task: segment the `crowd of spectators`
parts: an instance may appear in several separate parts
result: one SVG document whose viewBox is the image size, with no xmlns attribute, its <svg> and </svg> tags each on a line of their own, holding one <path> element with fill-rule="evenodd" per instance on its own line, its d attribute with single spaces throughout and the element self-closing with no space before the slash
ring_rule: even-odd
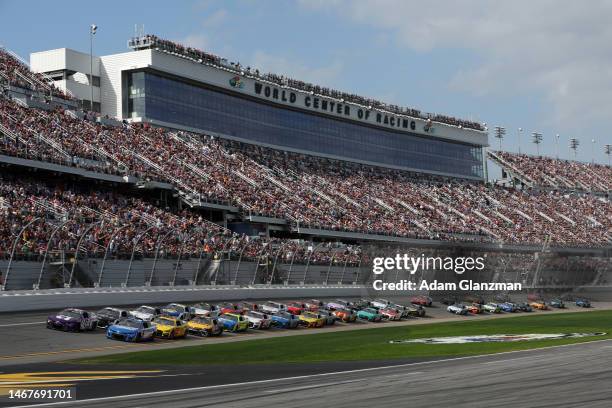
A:
<svg viewBox="0 0 612 408">
<path fill-rule="evenodd" d="M 192 205 L 214 202 L 232 204 L 245 216 L 261 216 L 286 219 L 293 228 L 309 228 L 447 241 L 497 242 L 539 245 L 545 242 L 558 245 L 597 246 L 609 244 L 612 227 L 612 208 L 609 200 L 578 194 L 567 194 L 556 191 L 521 191 L 454 179 L 431 177 L 395 170 L 265 148 L 204 135 L 166 130 L 143 124 L 120 123 L 116 126 L 106 126 L 85 116 L 56 107 L 50 110 L 27 108 L 7 97 L 0 97 L 0 124 L 9 132 L 1 132 L 0 149 L 4 154 L 16 155 L 33 154 L 41 160 L 64 160 L 69 164 L 148 180 L 168 182 Z M 609 184 L 612 178 L 601 173 Z"/>
<path fill-rule="evenodd" d="M 27 65 L 22 62 L 10 51 L 0 46 L 0 83 L 3 82 L 26 89 L 39 92 L 43 95 L 57 97 L 64 99 L 71 99 L 71 97 L 61 90 L 51 84 L 40 74 L 32 72 Z"/>
<path fill-rule="evenodd" d="M 404 107 L 379 101 L 375 99 L 363 97 L 358 95 L 316 85 L 303 81 L 271 73 L 264 74 L 257 69 L 248 66 L 244 67 L 238 62 L 230 62 L 226 59 L 193 47 L 185 46 L 170 40 L 162 39 L 154 35 L 146 35 L 141 37 L 131 38 L 130 45 L 135 49 L 152 48 L 188 59 L 198 63 L 209 64 L 226 68 L 242 74 L 251 76 L 283 86 L 312 93 L 362 105 L 362 106 L 422 119 L 426 119 L 459 127 L 474 129 L 481 131 L 485 130 L 483 125 L 477 122 L 470 121 L 439 114 L 424 113 L 417 109 Z"/>
<path fill-rule="evenodd" d="M 539 187 L 568 190 L 576 190 L 596 192 L 607 192 L 612 191 L 612 167 L 600 164 L 558 159 L 547 157 L 496 151 L 491 156 L 503 166 L 519 177 L 523 178 L 527 182 Z"/>
<path fill-rule="evenodd" d="M 202 218 L 198 213 L 187 210 L 175 212 L 139 198 L 84 186 L 69 187 L 62 183 L 43 182 L 21 176 L 2 174 L 0 181 L 0 258 L 8 259 L 13 251 L 19 257 L 41 259 L 48 250 L 48 256 L 63 254 L 68 255 L 75 254 L 78 243 L 81 256 L 103 257 L 107 256 L 129 258 L 134 248 L 139 255 L 153 257 L 180 256 L 184 258 L 208 255 L 220 257 L 224 253 L 249 259 L 279 257 L 279 262 L 357 264 L 360 259 L 360 246 L 348 246 L 330 243 L 316 245 L 309 242 L 276 238 L 268 239 L 237 234 Z"/>
</svg>

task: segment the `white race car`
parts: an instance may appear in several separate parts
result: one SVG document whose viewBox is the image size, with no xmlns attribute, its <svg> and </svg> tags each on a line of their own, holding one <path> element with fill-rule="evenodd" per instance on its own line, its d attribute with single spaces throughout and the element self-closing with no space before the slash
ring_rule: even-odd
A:
<svg viewBox="0 0 612 408">
<path fill-rule="evenodd" d="M 249 323 L 249 328 L 254 329 L 267 329 L 271 327 L 272 322 L 268 315 L 260 312 L 254 311 L 249 311 L 244 314 Z"/>
<path fill-rule="evenodd" d="M 461 304 L 454 304 L 448 306 L 447 309 L 448 312 L 458 315 L 466 315 L 468 314 L 468 310 L 465 305 Z"/>
<path fill-rule="evenodd" d="M 376 299 L 369 302 L 371 306 L 378 308 L 386 308 L 390 306 L 391 304 L 391 302 L 385 299 Z"/>
<path fill-rule="evenodd" d="M 153 319 L 161 314 L 161 309 L 150 306 L 144 305 L 134 310 L 129 311 L 130 315 L 138 319 L 145 321 L 152 321 Z"/>
<path fill-rule="evenodd" d="M 284 304 L 276 302 L 270 301 L 267 302 L 261 305 L 261 310 L 264 312 L 272 314 L 281 312 L 287 310 L 287 306 Z"/>
</svg>

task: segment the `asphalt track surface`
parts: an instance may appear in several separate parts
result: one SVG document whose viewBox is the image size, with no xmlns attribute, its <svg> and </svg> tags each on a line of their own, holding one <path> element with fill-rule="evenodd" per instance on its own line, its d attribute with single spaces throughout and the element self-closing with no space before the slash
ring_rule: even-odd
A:
<svg viewBox="0 0 612 408">
<path fill-rule="evenodd" d="M 556 407 L 610 407 L 612 396 L 610 381 L 612 377 L 612 341 L 605 340 L 588 343 L 492 355 L 423 361 L 397 362 L 387 366 L 384 362 L 371 363 L 348 363 L 217 366 L 196 367 L 177 370 L 173 369 L 137 374 L 133 377 L 77 382 L 77 401 L 38 404 L 24 403 L 12 406 L 65 407 L 174 407 L 179 408 L 217 406 L 224 407 L 321 407 L 405 407 L 409 406 L 444 407 L 526 407 L 533 408 Z M 54 367 L 60 371 L 78 370 L 83 368 L 60 365 Z M 7 404 L 6 398 L 0 400 Z"/>
</svg>

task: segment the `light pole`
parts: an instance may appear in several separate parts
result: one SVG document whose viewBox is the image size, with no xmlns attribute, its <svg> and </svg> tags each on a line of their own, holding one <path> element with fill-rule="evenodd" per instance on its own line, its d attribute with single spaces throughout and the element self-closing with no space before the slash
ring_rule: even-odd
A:
<svg viewBox="0 0 612 408">
<path fill-rule="evenodd" d="M 532 135 L 532 140 L 535 145 L 536 145 L 537 153 L 538 157 L 540 154 L 539 145 L 541 144 L 543 139 L 543 135 L 542 134 L 537 132 L 533 132 Z"/>
<path fill-rule="evenodd" d="M 596 142 L 594 138 L 591 140 L 592 144 L 592 164 L 596 163 L 595 162 L 595 146 Z"/>
<path fill-rule="evenodd" d="M 506 129 L 503 127 L 499 126 L 495 126 L 494 129 L 495 133 L 495 137 L 499 139 L 499 149 L 501 152 L 502 148 L 502 141 L 506 133 Z"/>
<path fill-rule="evenodd" d="M 518 138 L 518 153 L 521 154 L 521 137 L 523 130 L 523 128 L 519 127 L 517 132 Z"/>
<path fill-rule="evenodd" d="M 610 167 L 611 163 L 612 147 L 612 145 L 610 144 L 606 144 L 605 147 L 604 151 L 605 153 L 608 157 L 608 164 Z"/>
<path fill-rule="evenodd" d="M 577 154 L 577 149 L 580 144 L 580 141 L 574 138 L 572 138 L 571 137 L 569 146 L 574 152 L 574 157 L 576 160 Z"/>
<path fill-rule="evenodd" d="M 93 113 L 94 109 L 93 105 L 94 103 L 94 99 L 93 76 L 93 39 L 97 31 L 97 25 L 91 23 L 90 28 L 90 79 L 89 77 L 91 95 L 90 104 L 90 109 Z"/>
<path fill-rule="evenodd" d="M 556 149 L 556 158 L 559 159 L 559 143 L 560 135 L 557 133 L 555 137 Z"/>
</svg>

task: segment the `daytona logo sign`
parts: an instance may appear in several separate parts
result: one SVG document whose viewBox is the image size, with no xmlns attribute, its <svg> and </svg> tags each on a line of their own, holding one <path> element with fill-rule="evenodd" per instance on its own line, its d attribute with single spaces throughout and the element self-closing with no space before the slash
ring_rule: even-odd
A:
<svg viewBox="0 0 612 408">
<path fill-rule="evenodd" d="M 444 337 L 422 338 L 399 340 L 392 340 L 388 342 L 391 344 L 405 344 L 409 343 L 430 344 L 461 344 L 474 343 L 497 342 L 510 342 L 536 340 L 544 340 L 559 339 L 576 338 L 606 335 L 608 333 L 598 332 L 596 333 L 565 333 L 543 334 L 512 334 L 490 335 L 462 336 Z"/>
</svg>

